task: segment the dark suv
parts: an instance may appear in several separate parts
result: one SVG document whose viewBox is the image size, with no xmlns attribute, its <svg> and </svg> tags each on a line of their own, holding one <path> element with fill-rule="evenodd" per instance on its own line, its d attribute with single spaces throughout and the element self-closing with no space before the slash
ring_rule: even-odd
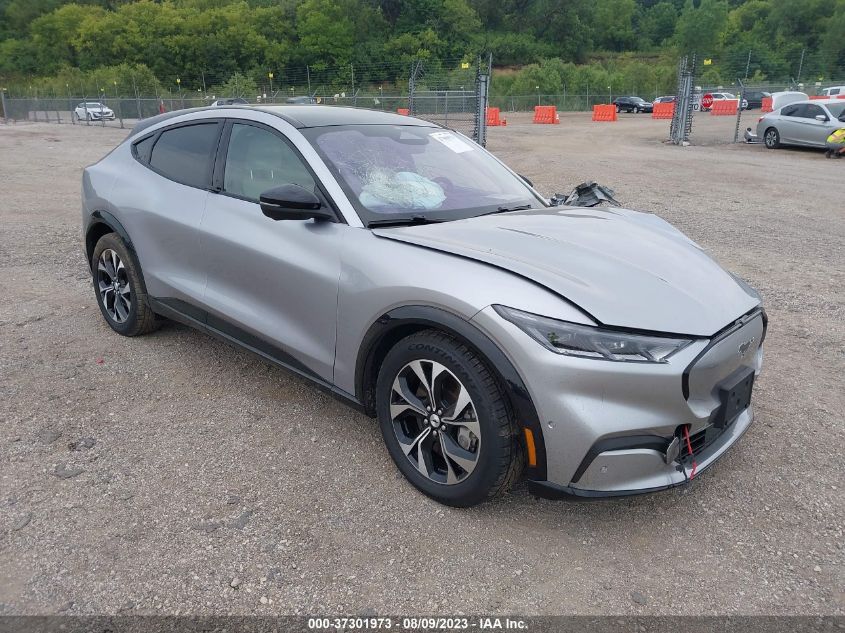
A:
<svg viewBox="0 0 845 633">
<path fill-rule="evenodd" d="M 646 101 L 640 97 L 630 96 L 623 97 L 618 97 L 612 102 L 616 107 L 617 112 L 625 111 L 629 113 L 633 112 L 634 113 L 645 112 L 650 113 L 653 109 L 653 103 Z"/>
<path fill-rule="evenodd" d="M 747 103 L 744 108 L 748 110 L 753 109 L 758 109 L 762 107 L 762 99 L 766 97 L 771 97 L 771 93 L 763 91 L 748 91 L 744 93 L 744 97 Z"/>
</svg>

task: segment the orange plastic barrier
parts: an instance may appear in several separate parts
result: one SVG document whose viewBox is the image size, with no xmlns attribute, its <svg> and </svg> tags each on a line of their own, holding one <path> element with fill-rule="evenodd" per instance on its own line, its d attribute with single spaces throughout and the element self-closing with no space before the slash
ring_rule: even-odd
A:
<svg viewBox="0 0 845 633">
<path fill-rule="evenodd" d="M 808 97 L 811 100 L 825 100 L 830 98 L 830 97 L 822 95 L 813 95 Z"/>
<path fill-rule="evenodd" d="M 837 99 L 840 99 L 845 100 L 845 95 L 841 95 L 837 96 Z"/>
<path fill-rule="evenodd" d="M 546 124 L 559 124 L 559 118 L 556 110 L 556 106 L 535 106 L 534 111 L 535 109 L 533 123 Z"/>
<path fill-rule="evenodd" d="M 496 107 L 488 107 L 486 110 L 486 122 L 487 126 L 506 126 L 507 122 L 505 118 L 501 118 L 500 113 L 500 108 Z"/>
<path fill-rule="evenodd" d="M 721 116 L 722 115 L 736 115 L 738 106 L 738 99 L 731 100 L 720 100 L 714 101 L 711 110 L 711 115 Z"/>
<path fill-rule="evenodd" d="M 772 104 L 772 97 L 763 97 L 761 101 L 761 112 L 766 113 L 773 111 Z"/>
<path fill-rule="evenodd" d="M 667 103 L 654 103 L 653 106 L 652 119 L 673 119 L 675 107 L 675 102 L 669 102 Z"/>
<path fill-rule="evenodd" d="M 610 122 L 617 121 L 617 117 L 616 106 L 612 104 L 602 104 L 598 105 L 594 105 L 592 119 L 594 121 L 606 121 Z"/>
<path fill-rule="evenodd" d="M 398 108 L 397 111 L 398 114 L 402 115 L 409 116 L 409 109 L 407 108 Z"/>
</svg>

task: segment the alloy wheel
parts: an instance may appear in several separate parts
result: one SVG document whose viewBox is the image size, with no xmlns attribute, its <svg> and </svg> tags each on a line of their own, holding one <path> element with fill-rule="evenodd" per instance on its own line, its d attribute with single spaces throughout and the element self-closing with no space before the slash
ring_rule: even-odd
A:
<svg viewBox="0 0 845 633">
<path fill-rule="evenodd" d="M 476 408 L 467 389 L 451 371 L 441 364 L 431 360 L 415 360 L 406 364 L 398 373 L 393 381 L 390 400 L 390 413 L 393 429 L 402 451 L 418 472 L 428 479 L 440 484 L 453 485 L 465 480 L 477 466 L 481 448 L 481 431 Z"/>
<path fill-rule="evenodd" d="M 773 129 L 769 129 L 766 133 L 765 138 L 765 142 L 768 148 L 772 148 L 776 146 L 778 140 L 777 137 L 777 132 Z"/>
<path fill-rule="evenodd" d="M 97 265 L 97 282 L 100 299 L 108 316 L 117 323 L 123 323 L 128 319 L 132 303 L 132 294 L 127 271 L 118 254 L 113 249 L 105 249 L 100 255 Z"/>
</svg>

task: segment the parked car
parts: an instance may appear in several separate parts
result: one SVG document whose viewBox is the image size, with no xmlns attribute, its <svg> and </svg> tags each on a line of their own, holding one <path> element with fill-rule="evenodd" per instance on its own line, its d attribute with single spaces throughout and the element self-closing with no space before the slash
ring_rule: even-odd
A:
<svg viewBox="0 0 845 633">
<path fill-rule="evenodd" d="M 767 148 L 775 149 L 785 145 L 792 145 L 825 148 L 827 138 L 832 132 L 845 126 L 845 100 L 832 99 L 828 100 L 806 100 L 790 103 L 760 117 L 757 124 L 757 137 L 762 139 Z"/>
<path fill-rule="evenodd" d="M 76 106 L 73 112 L 73 116 L 76 121 L 86 120 L 88 121 L 115 120 L 115 114 L 110 108 L 99 102 L 83 102 Z"/>
<path fill-rule="evenodd" d="M 486 150 L 459 134 L 414 117 L 352 108 L 288 105 L 172 112 L 145 120 L 113 151 L 82 173 L 84 242 L 100 313 L 112 330 L 128 337 L 152 332 L 162 317 L 176 320 L 240 346 L 307 379 L 378 421 L 390 456 L 407 479 L 422 492 L 446 504 L 469 506 L 504 491 L 524 472 L 533 491 L 550 497 L 604 497 L 654 491 L 682 484 L 715 462 L 752 424 L 751 392 L 761 366 L 766 320 L 759 295 L 743 281 L 725 271 L 696 244 L 655 215 L 614 208 L 556 207 Z M 316 437 L 315 450 L 338 451 L 337 437 Z M 331 458 L 340 472 L 345 458 L 335 453 Z M 337 424 L 336 433 L 357 431 Z"/>
<path fill-rule="evenodd" d="M 291 104 L 296 104 L 300 105 L 307 104 L 314 104 L 318 103 L 317 98 L 309 96 L 305 96 L 296 96 L 286 99 L 286 103 Z"/>
<path fill-rule="evenodd" d="M 676 96 L 672 95 L 673 96 L 661 96 L 656 98 L 653 102 L 654 103 L 673 103 L 677 100 Z"/>
<path fill-rule="evenodd" d="M 746 91 L 744 94 L 744 109 L 746 110 L 762 108 L 762 102 L 763 98 L 771 98 L 771 92 L 761 91 Z"/>
<path fill-rule="evenodd" d="M 845 86 L 833 86 L 822 90 L 821 93 L 824 96 L 833 97 L 837 97 L 841 95 L 845 95 Z"/>
<path fill-rule="evenodd" d="M 735 100 L 739 101 L 738 97 L 732 93 L 724 92 L 713 92 L 709 94 L 711 94 L 714 102 L 717 101 L 731 100 Z M 747 99 L 743 99 L 741 107 L 744 111 L 748 109 L 748 103 Z M 700 108 L 704 111 L 708 111 L 713 108 L 704 108 Z"/>
<path fill-rule="evenodd" d="M 648 102 L 639 97 L 628 96 L 626 97 L 618 97 L 611 102 L 616 106 L 617 113 L 624 111 L 629 113 L 652 112 L 653 108 L 652 102 Z"/>
<path fill-rule="evenodd" d="M 249 105 L 249 101 L 243 98 L 236 97 L 234 98 L 223 98 L 215 100 L 211 105 L 214 106 L 220 106 L 243 105 Z"/>
</svg>

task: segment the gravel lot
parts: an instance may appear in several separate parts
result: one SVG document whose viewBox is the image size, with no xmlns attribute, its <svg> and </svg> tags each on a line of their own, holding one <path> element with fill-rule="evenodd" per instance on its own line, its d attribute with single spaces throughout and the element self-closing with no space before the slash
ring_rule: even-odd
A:
<svg viewBox="0 0 845 633">
<path fill-rule="evenodd" d="M 0 613 L 427 614 L 488 613 L 565 614 L 845 614 L 843 475 L 845 336 L 845 161 L 826 161 L 819 152 L 715 144 L 732 136 L 732 123 L 701 115 L 694 130 L 704 146 L 678 148 L 661 144 L 669 123 L 626 115 L 616 124 L 593 124 L 582 114 L 564 115 L 560 126 L 531 125 L 525 116 L 509 116 L 509 126 L 489 130 L 489 147 L 548 194 L 590 179 L 612 186 L 626 206 L 658 213 L 763 292 L 770 318 L 766 365 L 754 393 L 758 419 L 744 439 L 691 487 L 639 498 L 576 504 L 535 499 L 521 485 L 509 496 L 467 511 L 442 507 L 413 491 L 391 463 L 374 423 L 277 368 L 180 325 L 167 325 L 151 336 L 127 340 L 111 332 L 98 313 L 80 243 L 79 192 L 82 167 L 99 159 L 126 135 L 121 129 L 48 124 L 0 125 L 0 417 L 0 507 Z"/>
</svg>

